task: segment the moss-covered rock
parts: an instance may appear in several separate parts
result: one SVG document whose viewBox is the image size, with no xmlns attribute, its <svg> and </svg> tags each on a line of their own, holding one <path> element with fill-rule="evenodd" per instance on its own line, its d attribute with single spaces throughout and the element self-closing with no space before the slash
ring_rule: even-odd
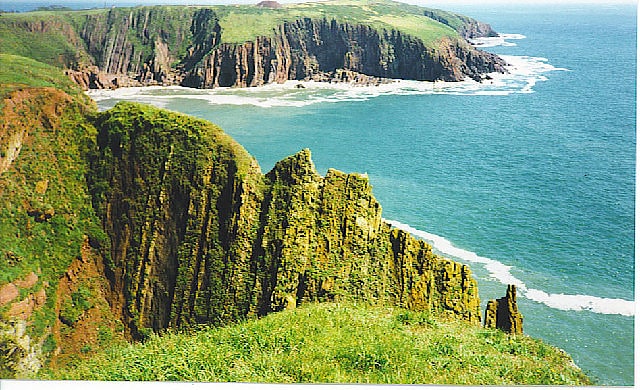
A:
<svg viewBox="0 0 640 390">
<path fill-rule="evenodd" d="M 382 221 L 380 204 L 374 198 L 367 176 L 330 170 L 324 178 L 316 172 L 308 149 L 277 163 L 270 172 L 263 176 L 254 160 L 236 143 L 210 123 L 185 116 L 131 103 L 123 103 L 97 117 L 95 124 L 98 129 L 98 153 L 93 159 L 90 185 L 97 210 L 112 241 L 110 250 L 112 283 L 115 291 L 122 291 L 123 315 L 135 336 L 142 336 L 145 328 L 157 330 L 192 323 L 223 323 L 293 307 L 303 302 L 353 299 L 376 303 L 391 303 L 417 310 L 433 310 L 447 312 L 473 322 L 479 322 L 479 303 L 476 285 L 468 268 L 433 254 L 429 245 L 391 227 Z"/>
</svg>

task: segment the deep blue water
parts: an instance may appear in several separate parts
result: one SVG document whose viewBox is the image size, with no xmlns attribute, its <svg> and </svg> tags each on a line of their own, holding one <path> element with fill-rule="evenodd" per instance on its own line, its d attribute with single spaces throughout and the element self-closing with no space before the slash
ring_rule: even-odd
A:
<svg viewBox="0 0 640 390">
<path fill-rule="evenodd" d="M 636 125 L 636 5 L 564 5 L 544 6 L 502 5 L 498 7 L 459 6 L 457 10 L 491 24 L 498 32 L 524 35 L 507 41 L 511 45 L 486 48 L 508 58 L 527 74 L 477 88 L 472 86 L 450 87 L 410 84 L 388 94 L 369 90 L 303 90 L 220 91 L 217 95 L 172 90 L 116 91 L 115 95 L 96 95 L 104 109 L 122 98 L 146 101 L 205 118 L 220 125 L 256 157 L 266 172 L 277 160 L 308 147 L 321 174 L 331 167 L 346 171 L 367 172 L 386 219 L 410 225 L 415 234 L 435 240 L 435 248 L 470 265 L 479 280 L 482 300 L 504 296 L 505 283 L 516 282 L 519 287 L 519 305 L 525 317 L 524 332 L 568 351 L 579 366 L 604 385 L 632 385 L 634 378 L 634 224 Z"/>
</svg>

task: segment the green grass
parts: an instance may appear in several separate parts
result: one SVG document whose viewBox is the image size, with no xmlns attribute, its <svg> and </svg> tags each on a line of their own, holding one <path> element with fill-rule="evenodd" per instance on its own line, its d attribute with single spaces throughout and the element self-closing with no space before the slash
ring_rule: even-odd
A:
<svg viewBox="0 0 640 390">
<path fill-rule="evenodd" d="M 400 309 L 348 304 L 327 303 L 310 305 L 222 328 L 213 328 L 195 332 L 154 335 L 144 344 L 123 344 L 109 348 L 88 360 L 77 360 L 68 367 L 43 375 L 47 379 L 201 381 L 227 381 L 289 383 L 380 383 L 490 385 L 535 384 L 560 384 L 583 385 L 590 383 L 588 378 L 572 364 L 570 358 L 558 349 L 526 336 L 509 336 L 500 331 L 483 329 L 460 321 L 450 321 Z"/>
<path fill-rule="evenodd" d="M 286 21 L 292 21 L 303 18 L 320 19 L 324 18 L 336 20 L 345 23 L 366 24 L 380 31 L 394 29 L 419 38 L 428 46 L 435 44 L 441 37 L 454 37 L 458 34 L 451 28 L 423 15 L 424 8 L 383 0 L 332 0 L 330 1 L 290 4 L 278 9 L 267 9 L 250 6 L 215 7 L 216 11 L 221 15 L 220 22 L 223 31 L 222 38 L 224 42 L 233 43 L 241 43 L 260 35 L 269 36 L 273 35 L 275 27 Z"/>
<path fill-rule="evenodd" d="M 54 87 L 62 90 L 75 97 L 79 97 L 86 102 L 88 101 L 82 92 L 63 72 L 60 68 L 40 62 L 34 59 L 21 56 L 4 53 L 0 53 L 0 98 L 7 97 L 10 92 L 27 87 Z"/>
<path fill-rule="evenodd" d="M 84 56 L 80 47 L 74 45 L 71 41 L 75 38 L 71 27 L 65 19 L 62 12 L 40 11 L 26 13 L 2 14 L 0 18 L 0 44 L 1 52 L 32 58 L 44 63 L 61 67 L 68 66 L 82 60 Z M 41 21 L 47 21 L 47 27 L 42 28 Z"/>
</svg>

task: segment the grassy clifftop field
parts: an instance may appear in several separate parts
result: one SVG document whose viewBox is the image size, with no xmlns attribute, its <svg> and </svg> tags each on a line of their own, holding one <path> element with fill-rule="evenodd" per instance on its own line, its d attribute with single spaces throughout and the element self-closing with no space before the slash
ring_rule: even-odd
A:
<svg viewBox="0 0 640 390">
<path fill-rule="evenodd" d="M 181 381 L 297 383 L 449 384 L 464 385 L 588 385 L 590 381 L 562 351 L 526 336 L 509 336 L 501 331 L 476 327 L 428 314 L 393 308 L 348 304 L 326 303 L 310 305 L 227 327 L 183 333 L 172 333 L 153 337 L 144 344 L 111 347 L 86 360 L 79 360 L 67 368 L 46 374 L 52 379 L 70 379 L 154 381 L 158 380 Z"/>
<path fill-rule="evenodd" d="M 287 4 L 277 8 L 272 8 L 248 6 L 225 6 L 219 8 L 220 20 L 222 31 L 223 42 L 232 43 L 241 43 L 261 35 L 272 35 L 275 27 L 287 21 L 291 22 L 301 18 L 320 19 L 326 18 L 345 23 L 362 24 L 371 26 L 381 31 L 394 29 L 419 38 L 428 45 L 435 45 L 437 41 L 445 37 L 456 37 L 459 33 L 453 28 L 424 15 L 424 7 L 413 6 L 405 4 L 386 1 L 360 0 L 332 0 L 328 1 L 293 4 Z M 453 25 L 457 19 L 455 14 L 447 13 L 448 18 Z"/>
</svg>

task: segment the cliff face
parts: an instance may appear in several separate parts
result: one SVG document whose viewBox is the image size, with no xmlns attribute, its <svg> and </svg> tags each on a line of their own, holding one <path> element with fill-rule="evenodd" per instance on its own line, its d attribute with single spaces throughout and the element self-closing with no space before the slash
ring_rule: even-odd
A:
<svg viewBox="0 0 640 390">
<path fill-rule="evenodd" d="M 208 35 L 201 30 L 209 27 L 208 18 L 201 12 L 194 13 L 192 9 L 185 7 L 174 8 L 156 7 L 143 7 L 134 9 L 111 8 L 107 13 L 87 14 L 82 21 L 76 21 L 76 27 L 89 55 L 93 58 L 99 72 L 104 73 L 106 77 L 117 80 L 113 85 L 118 86 L 134 83 L 176 83 L 176 65 L 184 54 L 193 37 L 198 38 L 199 44 L 189 49 L 190 60 L 202 55 L 201 50 L 207 50 Z M 90 69 L 84 69 L 90 73 L 98 73 Z M 101 87 L 98 83 L 90 87 Z M 211 33 L 215 33 L 214 27 Z"/>
<path fill-rule="evenodd" d="M 428 245 L 382 222 L 380 206 L 373 197 L 367 177 L 330 170 L 324 178 L 317 174 L 307 150 L 281 161 L 264 177 L 254 160 L 238 145 L 212 125 L 174 114 L 129 104 L 121 104 L 111 111 L 100 115 L 97 121 L 99 152 L 92 163 L 92 188 L 96 208 L 111 239 L 109 273 L 114 291 L 120 291 L 124 316 L 134 336 L 142 337 L 148 328 L 156 330 L 193 323 L 223 323 L 293 307 L 303 302 L 354 299 L 377 303 L 387 303 L 418 310 L 445 312 L 475 323 L 479 322 L 479 302 L 476 283 L 467 267 L 434 255 Z"/>
<path fill-rule="evenodd" d="M 497 56 L 474 49 L 462 39 L 443 38 L 442 44 L 437 48 L 427 47 L 422 40 L 394 30 L 378 30 L 362 24 L 339 23 L 335 20 L 302 18 L 283 23 L 274 28 L 270 36 L 258 36 L 241 44 L 225 43 L 217 15 L 213 9 L 171 8 L 144 7 L 133 9 L 114 9 L 102 14 L 90 14 L 77 24 L 88 53 L 94 58 L 98 69 L 87 67 L 80 69 L 82 74 L 74 76 L 84 88 L 99 88 L 132 85 L 168 84 L 201 88 L 258 86 L 266 83 L 308 79 L 342 69 L 377 77 L 406 79 L 459 81 L 467 77 L 478 79 L 482 73 L 497 71 L 503 72 L 505 63 Z M 467 66 L 470 60 L 475 66 Z"/>
</svg>

